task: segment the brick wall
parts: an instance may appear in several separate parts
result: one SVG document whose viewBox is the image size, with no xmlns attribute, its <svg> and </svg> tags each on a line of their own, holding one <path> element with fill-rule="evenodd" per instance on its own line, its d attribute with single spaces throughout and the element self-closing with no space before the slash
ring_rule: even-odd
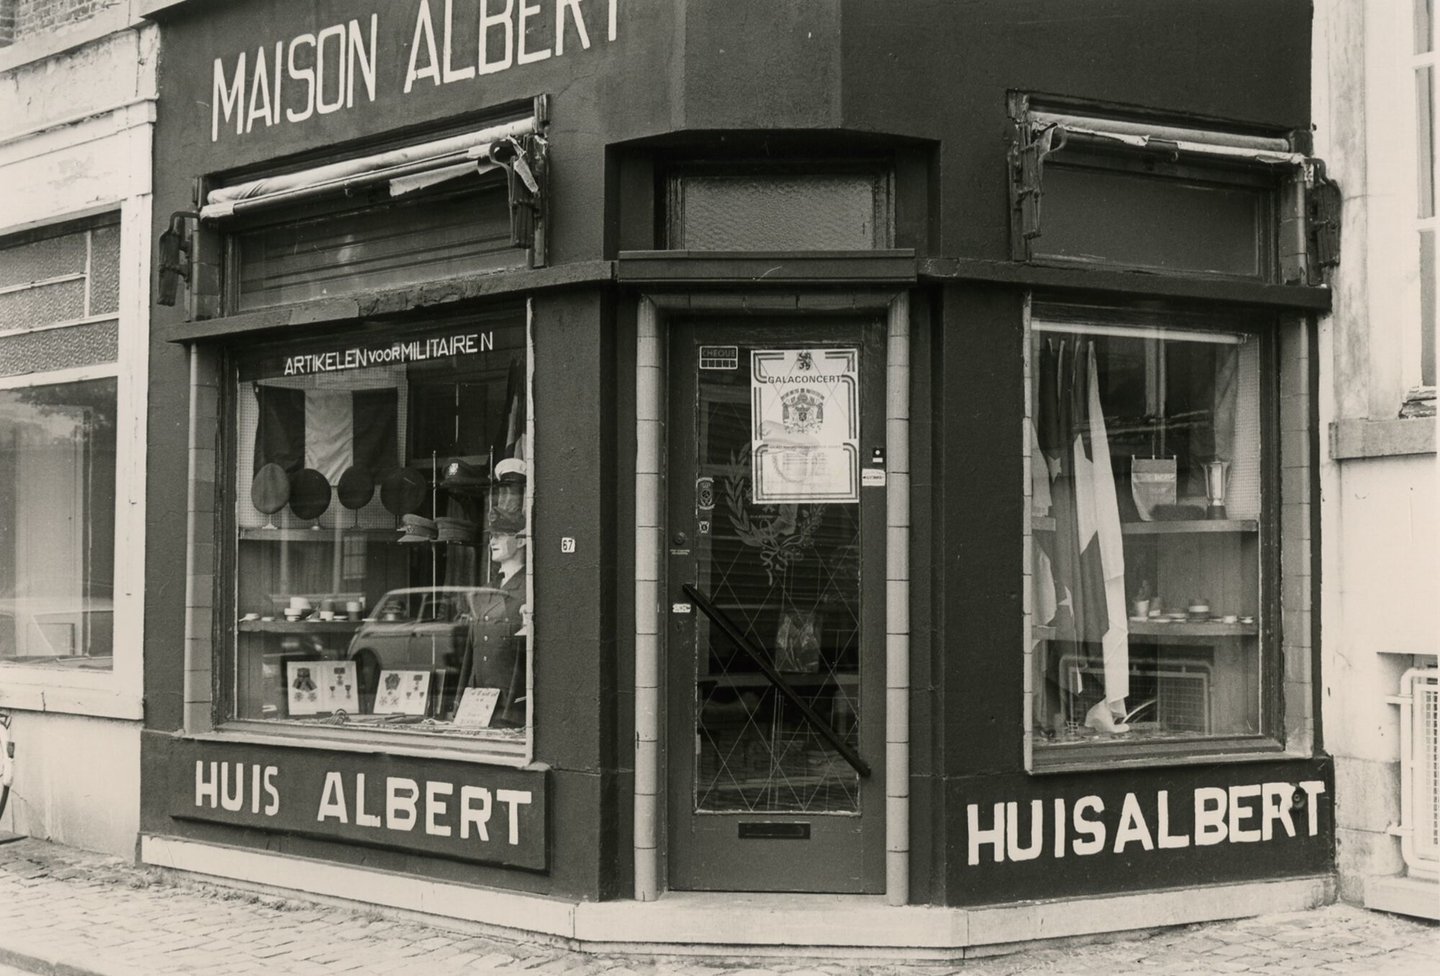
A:
<svg viewBox="0 0 1440 976">
<path fill-rule="evenodd" d="M 128 0 L 0 0 L 0 45 L 6 45 L 54 31 L 88 19 L 108 8 L 124 4 Z"/>
</svg>

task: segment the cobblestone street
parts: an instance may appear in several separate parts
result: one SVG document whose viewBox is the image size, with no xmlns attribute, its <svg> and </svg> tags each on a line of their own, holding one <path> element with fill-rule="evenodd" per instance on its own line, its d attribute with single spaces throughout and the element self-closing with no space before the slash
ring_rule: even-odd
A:
<svg viewBox="0 0 1440 976">
<path fill-rule="evenodd" d="M 1340 905 L 1304 912 L 1162 930 L 1108 941 L 1032 948 L 1006 955 L 942 962 L 791 954 L 737 958 L 674 955 L 594 954 L 567 947 L 445 928 L 391 915 L 219 887 L 31 839 L 0 846 L 0 967 L 61 976 L 128 976 L 177 974 L 352 974 L 423 973 L 427 976 L 502 973 L 710 976 L 815 976 L 964 973 L 968 976 L 1016 976 L 1040 973 L 1105 976 L 1213 973 L 1333 973 L 1429 976 L 1440 961 L 1440 926 Z"/>
</svg>

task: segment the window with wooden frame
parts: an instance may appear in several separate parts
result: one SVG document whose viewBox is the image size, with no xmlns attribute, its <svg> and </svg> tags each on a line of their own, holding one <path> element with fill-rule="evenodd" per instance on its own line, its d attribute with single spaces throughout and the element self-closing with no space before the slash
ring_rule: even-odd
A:
<svg viewBox="0 0 1440 976">
<path fill-rule="evenodd" d="M 1189 275 L 1268 283 L 1315 284 L 1338 257 L 1338 193 L 1324 176 L 1323 165 L 1298 151 L 1295 138 L 1284 134 L 1229 131 L 1089 112 L 1016 94 L 1009 101 L 1014 134 L 1010 158 L 1013 259 L 1037 263 Z"/>
</svg>

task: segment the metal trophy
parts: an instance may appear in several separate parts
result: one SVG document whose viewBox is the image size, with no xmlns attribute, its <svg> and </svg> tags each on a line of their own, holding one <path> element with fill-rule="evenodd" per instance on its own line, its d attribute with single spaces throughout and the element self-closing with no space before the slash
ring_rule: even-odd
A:
<svg viewBox="0 0 1440 976">
<path fill-rule="evenodd" d="M 1217 459 L 1204 463 L 1204 469 L 1207 499 L 1207 519 L 1223 519 L 1227 517 L 1225 504 L 1226 486 L 1230 462 Z"/>
</svg>

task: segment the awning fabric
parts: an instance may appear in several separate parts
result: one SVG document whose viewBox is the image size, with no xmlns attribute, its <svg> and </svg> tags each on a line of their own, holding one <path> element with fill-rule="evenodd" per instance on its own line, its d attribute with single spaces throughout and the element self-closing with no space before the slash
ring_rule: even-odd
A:
<svg viewBox="0 0 1440 976">
<path fill-rule="evenodd" d="M 397 181 L 393 189 L 398 193 L 415 188 L 416 181 L 407 178 L 444 169 L 450 170 L 444 178 L 450 178 L 472 167 L 478 172 L 496 167 L 489 160 L 489 147 L 497 141 L 527 135 L 535 131 L 535 119 L 527 118 L 469 133 L 303 170 L 267 177 L 211 190 L 200 212 L 201 219 L 223 218 L 234 214 L 386 181 Z"/>
<path fill-rule="evenodd" d="M 1305 155 L 1294 151 L 1286 138 L 1271 136 L 1263 136 L 1134 122 L 1035 110 L 1028 117 L 1036 128 L 1053 125 L 1059 126 L 1070 137 L 1089 141 L 1129 146 L 1137 149 L 1162 148 L 1198 155 L 1222 157 L 1272 164 L 1303 166 L 1309 161 Z"/>
</svg>

